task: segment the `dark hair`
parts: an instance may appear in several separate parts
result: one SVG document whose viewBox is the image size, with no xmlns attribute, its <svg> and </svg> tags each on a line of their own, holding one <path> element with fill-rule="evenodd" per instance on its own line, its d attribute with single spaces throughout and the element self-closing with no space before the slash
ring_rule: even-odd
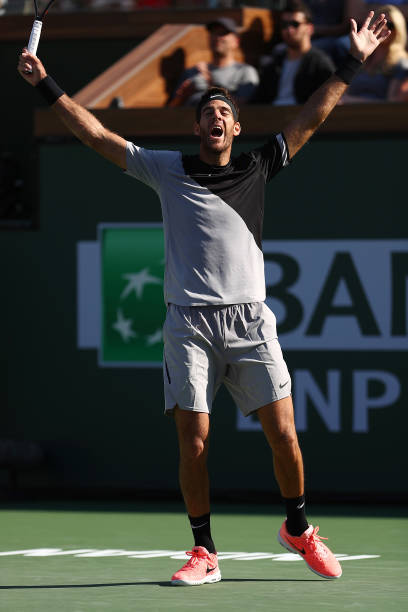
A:
<svg viewBox="0 0 408 612">
<path fill-rule="evenodd" d="M 300 12 L 305 15 L 307 21 L 311 23 L 313 20 L 311 11 L 307 4 L 304 3 L 303 0 L 287 0 L 282 9 L 281 13 L 291 13 Z"/>
<path fill-rule="evenodd" d="M 199 123 L 201 117 L 201 113 L 204 106 L 210 101 L 213 96 L 223 96 L 232 108 L 234 116 L 237 122 L 239 115 L 239 108 L 237 103 L 228 91 L 227 89 L 220 87 L 211 87 L 203 94 L 197 105 L 196 110 L 196 121 Z"/>
</svg>

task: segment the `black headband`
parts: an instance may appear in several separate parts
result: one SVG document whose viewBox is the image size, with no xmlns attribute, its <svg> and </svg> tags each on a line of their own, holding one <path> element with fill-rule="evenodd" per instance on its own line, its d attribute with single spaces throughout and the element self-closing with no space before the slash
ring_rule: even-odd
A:
<svg viewBox="0 0 408 612">
<path fill-rule="evenodd" d="M 238 112 L 233 102 L 221 94 L 215 94 L 208 97 L 203 105 L 199 106 L 197 110 L 199 111 L 198 119 L 200 118 L 202 109 L 207 103 L 213 100 L 221 100 L 225 102 L 230 107 L 235 121 L 238 121 Z"/>
</svg>

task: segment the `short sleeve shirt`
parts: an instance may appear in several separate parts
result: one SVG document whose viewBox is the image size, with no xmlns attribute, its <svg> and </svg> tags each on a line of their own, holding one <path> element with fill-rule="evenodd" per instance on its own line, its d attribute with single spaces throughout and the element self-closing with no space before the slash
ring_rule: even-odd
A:
<svg viewBox="0 0 408 612">
<path fill-rule="evenodd" d="M 261 240 L 264 210 L 264 198 L 265 184 L 288 163 L 287 147 L 282 134 L 278 134 L 261 147 L 232 158 L 226 166 L 210 166 L 201 161 L 198 155 L 184 156 L 178 151 L 160 151 L 141 148 L 130 142 L 127 143 L 127 173 L 154 189 L 160 198 L 163 218 L 166 261 L 164 286 L 165 302 L 184 306 L 221 305 L 256 302 L 265 300 L 265 288 L 264 267 Z"/>
</svg>

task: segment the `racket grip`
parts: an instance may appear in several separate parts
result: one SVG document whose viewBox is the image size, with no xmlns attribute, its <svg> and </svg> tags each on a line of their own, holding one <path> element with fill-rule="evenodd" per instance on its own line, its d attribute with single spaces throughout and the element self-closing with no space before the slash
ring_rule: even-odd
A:
<svg viewBox="0 0 408 612">
<path fill-rule="evenodd" d="M 40 38 L 42 26 L 42 21 L 36 19 L 33 24 L 28 45 L 27 49 L 32 55 L 36 55 L 37 50 Z"/>
</svg>

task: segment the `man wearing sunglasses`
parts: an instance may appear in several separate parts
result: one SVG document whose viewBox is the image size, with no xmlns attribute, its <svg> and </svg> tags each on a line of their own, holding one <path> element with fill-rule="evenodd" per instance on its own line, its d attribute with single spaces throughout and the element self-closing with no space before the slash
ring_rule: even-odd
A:
<svg viewBox="0 0 408 612">
<path fill-rule="evenodd" d="M 261 76 L 260 85 L 252 101 L 253 103 L 262 104 L 286 105 L 293 104 L 303 104 L 318 87 L 336 70 L 332 61 L 324 52 L 312 47 L 311 39 L 314 31 L 309 8 L 300 0 L 289 0 L 284 11 L 281 16 L 280 28 L 283 45 L 278 45 L 274 51 Z"/>
</svg>

